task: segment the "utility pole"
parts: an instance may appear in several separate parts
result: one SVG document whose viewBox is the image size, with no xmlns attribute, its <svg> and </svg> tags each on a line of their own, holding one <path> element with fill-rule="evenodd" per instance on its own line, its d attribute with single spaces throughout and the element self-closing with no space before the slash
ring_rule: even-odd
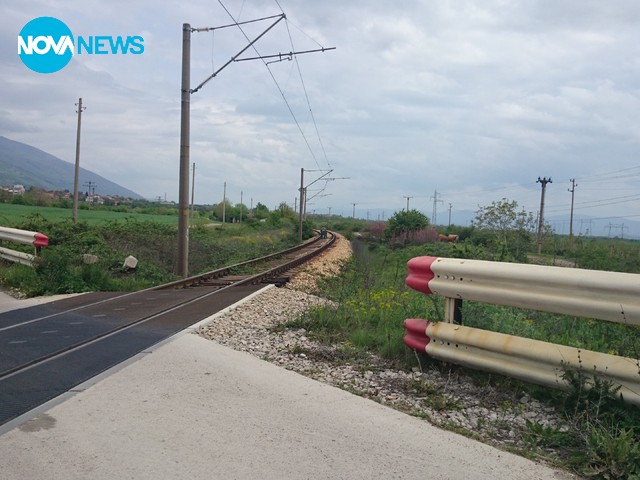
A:
<svg viewBox="0 0 640 480">
<path fill-rule="evenodd" d="M 81 119 L 82 111 L 86 109 L 82 104 L 82 98 L 79 98 L 79 102 L 77 104 L 77 130 L 76 147 L 75 162 L 74 185 L 73 216 L 73 222 L 76 223 L 78 215 L 78 206 L 79 184 L 79 171 L 80 149 L 81 123 Z"/>
<path fill-rule="evenodd" d="M 195 176 L 196 166 L 195 161 L 192 166 L 192 176 L 191 197 L 191 209 L 189 225 L 191 227 L 193 223 L 194 213 L 194 204 L 195 182 Z"/>
<path fill-rule="evenodd" d="M 299 220 L 299 225 L 298 238 L 299 242 L 302 242 L 302 238 L 303 234 L 302 230 L 304 203 L 305 188 L 304 187 L 304 168 L 301 168 L 301 176 L 299 194 L 300 203 Z"/>
<path fill-rule="evenodd" d="M 224 226 L 226 219 L 226 182 L 224 182 L 223 187 L 223 211 L 222 222 L 223 226 Z"/>
<path fill-rule="evenodd" d="M 406 211 L 409 212 L 409 200 L 414 197 L 410 196 L 403 196 L 407 201 Z"/>
<path fill-rule="evenodd" d="M 240 209 L 240 223 L 242 223 L 243 211 L 243 191 L 241 191 Z"/>
<path fill-rule="evenodd" d="M 448 225 L 450 228 L 451 224 L 451 219 L 452 205 L 453 204 L 449 203 L 449 207 L 448 214 L 449 212 L 448 219 Z"/>
<path fill-rule="evenodd" d="M 299 230 L 298 234 L 300 243 L 302 240 L 302 223 L 306 216 L 306 211 L 307 201 L 315 197 L 317 194 L 307 198 L 307 188 L 317 182 L 321 180 L 329 181 L 330 180 L 334 180 L 337 178 L 326 178 L 329 174 L 333 172 L 333 169 L 325 170 L 307 170 L 307 172 L 325 172 L 319 177 L 311 182 L 306 186 L 304 184 L 304 175 L 305 169 L 301 167 L 301 174 L 300 187 L 299 189 L 300 195 Z"/>
<path fill-rule="evenodd" d="M 580 219 L 580 234 L 582 234 L 583 224 L 586 223 L 590 226 L 586 229 L 586 233 L 587 237 L 590 233 L 592 228 L 593 220 L 589 219 L 589 220 Z"/>
<path fill-rule="evenodd" d="M 551 178 L 547 179 L 545 176 L 542 180 L 539 176 L 536 183 L 541 183 L 542 188 L 541 195 L 541 200 L 539 216 L 539 220 L 537 236 L 537 249 L 538 253 L 541 253 L 542 243 L 542 232 L 544 221 L 544 204 L 546 188 L 547 183 L 552 183 Z"/>
<path fill-rule="evenodd" d="M 438 193 L 436 189 L 434 192 L 433 200 L 433 209 L 431 222 L 434 226 L 436 225 L 437 217 L 437 203 L 444 203 L 442 200 L 438 199 Z"/>
<path fill-rule="evenodd" d="M 92 181 L 88 181 L 84 183 L 83 186 L 86 186 L 88 190 L 87 189 L 88 194 L 92 196 L 92 198 L 95 194 L 95 190 L 97 186 L 97 183 Z"/>
<path fill-rule="evenodd" d="M 291 52 L 287 54 L 280 54 L 239 59 L 240 55 L 250 48 L 261 38 L 281 21 L 285 19 L 287 15 L 281 14 L 243 22 L 235 21 L 231 24 L 218 27 L 192 28 L 189 23 L 184 23 L 182 27 L 182 64 L 181 87 L 181 112 L 180 145 L 178 228 L 178 245 L 177 274 L 183 277 L 188 276 L 188 203 L 190 147 L 190 95 L 199 91 L 204 85 L 215 77 L 224 69 L 232 63 L 245 60 L 263 60 L 267 58 L 279 58 L 275 61 L 290 60 L 294 55 L 318 52 L 336 49 L 333 47 L 323 48 L 311 50 Z M 273 23 L 223 65 L 211 74 L 195 88 L 191 89 L 190 71 L 191 36 L 193 32 L 207 32 L 219 29 L 233 27 L 238 28 L 245 24 L 274 19 Z"/>
<path fill-rule="evenodd" d="M 308 201 L 308 197 L 307 193 L 308 193 L 307 187 L 304 187 L 303 200 L 304 198 L 303 211 L 303 220 L 306 220 L 307 208 Z"/>
<path fill-rule="evenodd" d="M 611 236 L 611 231 L 614 226 L 611 222 L 608 224 L 608 238 L 612 237 Z M 606 230 L 607 226 L 604 227 Z"/>
<path fill-rule="evenodd" d="M 181 119 L 180 142 L 179 186 L 178 225 L 178 251 L 177 274 L 183 277 L 188 277 L 188 231 L 187 216 L 189 181 L 190 141 L 190 75 L 191 25 L 186 22 L 183 26 L 182 61 L 181 84 Z"/>
<path fill-rule="evenodd" d="M 570 179 L 572 185 L 571 189 L 568 189 L 569 192 L 571 192 L 571 201 L 570 222 L 570 228 L 569 237 L 572 238 L 573 236 L 573 223 L 574 205 L 574 201 L 575 189 L 578 185 L 575 183 L 575 179 Z"/>
</svg>

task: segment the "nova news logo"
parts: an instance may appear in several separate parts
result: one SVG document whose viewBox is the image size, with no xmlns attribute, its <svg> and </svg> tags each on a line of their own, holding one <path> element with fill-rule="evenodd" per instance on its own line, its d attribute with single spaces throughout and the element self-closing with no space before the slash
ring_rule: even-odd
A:
<svg viewBox="0 0 640 480">
<path fill-rule="evenodd" d="M 71 31 L 65 23 L 53 17 L 38 17 L 25 24 L 18 36 L 18 54 L 24 64 L 33 71 L 45 74 L 57 72 L 66 66 L 75 54 L 103 55 L 108 54 L 142 54 L 144 50 L 144 40 L 142 36 L 78 36 L 76 42 Z"/>
</svg>

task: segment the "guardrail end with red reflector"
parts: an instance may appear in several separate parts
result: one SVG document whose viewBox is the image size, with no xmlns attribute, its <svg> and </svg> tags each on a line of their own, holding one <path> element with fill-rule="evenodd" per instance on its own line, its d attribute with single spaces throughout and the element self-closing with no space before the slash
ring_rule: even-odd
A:
<svg viewBox="0 0 640 480">
<path fill-rule="evenodd" d="M 48 237 L 45 235 L 40 233 L 36 233 L 35 232 L 33 245 L 36 247 L 41 247 L 48 246 Z"/>
<path fill-rule="evenodd" d="M 430 343 L 431 339 L 426 334 L 426 330 L 430 322 L 423 319 L 412 318 L 404 320 L 404 325 L 406 330 L 406 334 L 403 339 L 404 343 L 409 347 L 417 351 L 424 353 L 428 344 Z"/>
<path fill-rule="evenodd" d="M 35 248 L 35 256 L 6 248 L 0 246 L 0 257 L 10 261 L 32 266 L 34 258 L 39 255 L 41 248 L 49 245 L 49 240 L 47 236 L 41 233 L 0 226 L 0 245 L 4 241 L 28 245 L 33 245 Z"/>
<path fill-rule="evenodd" d="M 429 282 L 434 279 L 435 275 L 431 268 L 431 266 L 439 257 L 427 256 L 421 256 L 410 259 L 407 264 L 408 268 L 408 275 L 405 282 L 407 286 L 417 291 L 427 294 L 431 294 L 433 293 L 429 287 Z"/>
</svg>

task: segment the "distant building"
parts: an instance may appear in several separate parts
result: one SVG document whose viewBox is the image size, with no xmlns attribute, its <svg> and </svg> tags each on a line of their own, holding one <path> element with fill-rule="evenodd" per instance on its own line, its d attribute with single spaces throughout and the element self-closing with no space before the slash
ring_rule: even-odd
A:
<svg viewBox="0 0 640 480">
<path fill-rule="evenodd" d="M 24 186 L 20 184 L 16 184 L 11 187 L 10 186 L 8 191 L 14 195 L 24 195 L 25 191 L 26 191 Z"/>
<path fill-rule="evenodd" d="M 97 204 L 101 205 L 105 203 L 104 202 L 103 198 L 99 195 L 94 194 L 92 195 L 87 195 L 85 198 L 85 202 Z"/>
</svg>

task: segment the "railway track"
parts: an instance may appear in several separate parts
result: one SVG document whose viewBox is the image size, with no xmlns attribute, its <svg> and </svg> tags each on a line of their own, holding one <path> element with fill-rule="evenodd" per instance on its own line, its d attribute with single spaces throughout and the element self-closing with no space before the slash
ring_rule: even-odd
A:
<svg viewBox="0 0 640 480">
<path fill-rule="evenodd" d="M 137 292 L 120 294 L 102 292 L 74 297 L 43 305 L 0 314 L 0 426 L 42 404 L 67 392 L 89 379 L 221 310 L 260 289 L 267 283 L 283 284 L 289 279 L 285 274 L 331 246 L 336 237 L 331 232 L 328 239 L 317 237 L 296 247 L 263 257 Z"/>
</svg>

